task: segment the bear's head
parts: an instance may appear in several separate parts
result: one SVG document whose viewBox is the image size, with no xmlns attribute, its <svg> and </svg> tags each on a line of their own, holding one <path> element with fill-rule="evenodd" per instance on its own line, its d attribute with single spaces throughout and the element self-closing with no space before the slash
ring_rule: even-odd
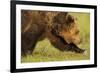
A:
<svg viewBox="0 0 100 73">
<path fill-rule="evenodd" d="M 58 36 L 59 36 L 65 40 L 67 42 L 65 43 L 71 44 L 69 43 L 79 44 L 81 41 L 80 34 L 78 26 L 77 19 L 66 12 L 61 12 L 57 14 L 53 19 L 53 23 L 52 26 L 53 24 L 52 28 L 53 32 Z"/>
</svg>

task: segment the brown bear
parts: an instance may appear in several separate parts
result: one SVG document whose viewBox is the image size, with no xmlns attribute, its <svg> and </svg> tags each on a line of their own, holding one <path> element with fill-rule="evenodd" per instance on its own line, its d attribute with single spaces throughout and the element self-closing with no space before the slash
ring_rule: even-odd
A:
<svg viewBox="0 0 100 73">
<path fill-rule="evenodd" d="M 21 52 L 22 56 L 24 55 L 31 54 L 32 54 L 32 53 L 37 42 L 45 38 L 45 37 L 48 38 L 52 45 L 61 51 L 72 51 L 78 53 L 84 53 L 85 50 L 81 49 L 77 46 L 81 41 L 79 33 L 78 24 L 77 26 L 76 18 L 72 16 L 67 12 L 58 12 L 40 11 L 24 10 L 22 10 L 21 13 Z"/>
</svg>

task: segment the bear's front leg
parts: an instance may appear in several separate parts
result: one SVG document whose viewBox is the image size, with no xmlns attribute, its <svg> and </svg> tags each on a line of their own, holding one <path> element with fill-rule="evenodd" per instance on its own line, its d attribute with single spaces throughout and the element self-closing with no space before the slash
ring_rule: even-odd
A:
<svg viewBox="0 0 100 73">
<path fill-rule="evenodd" d="M 77 53 L 84 53 L 86 51 L 84 49 L 80 49 L 79 47 L 72 43 L 70 44 L 66 44 L 66 49 L 67 47 L 69 51 L 73 51 Z"/>
<path fill-rule="evenodd" d="M 61 51 L 70 51 L 78 53 L 84 53 L 86 51 L 82 49 L 81 49 L 76 45 L 72 43 L 70 44 L 66 43 L 66 42 L 63 38 L 56 36 L 52 35 L 52 37 L 49 37 L 51 44 L 55 47 Z"/>
</svg>

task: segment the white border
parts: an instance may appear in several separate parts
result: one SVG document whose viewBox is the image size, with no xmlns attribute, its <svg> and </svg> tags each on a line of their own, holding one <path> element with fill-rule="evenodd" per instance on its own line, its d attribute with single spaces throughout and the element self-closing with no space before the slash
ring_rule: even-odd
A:
<svg viewBox="0 0 100 73">
<path fill-rule="evenodd" d="M 78 8 L 63 7 L 57 7 L 43 6 L 28 5 L 16 5 L 16 68 L 19 69 L 28 68 L 32 68 L 47 67 L 61 66 L 65 66 L 80 65 L 85 65 L 94 64 L 94 10 L 92 9 Z M 56 11 L 71 12 L 86 12 L 90 13 L 90 32 L 92 32 L 90 35 L 90 60 L 73 61 L 68 61 L 54 62 L 47 62 L 33 63 L 21 63 L 21 9 L 30 10 L 36 10 L 51 11 Z"/>
</svg>

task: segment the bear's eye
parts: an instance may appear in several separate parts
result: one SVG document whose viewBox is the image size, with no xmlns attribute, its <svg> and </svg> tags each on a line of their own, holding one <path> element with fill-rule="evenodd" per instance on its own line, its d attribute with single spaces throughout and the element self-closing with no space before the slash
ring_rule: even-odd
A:
<svg viewBox="0 0 100 73">
<path fill-rule="evenodd" d="M 76 31 L 75 33 L 76 35 L 79 34 L 79 31 Z"/>
</svg>

